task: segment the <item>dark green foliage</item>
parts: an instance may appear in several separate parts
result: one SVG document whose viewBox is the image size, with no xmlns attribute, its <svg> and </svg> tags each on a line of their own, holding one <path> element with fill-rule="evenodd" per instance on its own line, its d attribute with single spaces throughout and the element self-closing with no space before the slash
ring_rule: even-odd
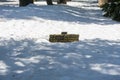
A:
<svg viewBox="0 0 120 80">
<path fill-rule="evenodd" d="M 46 0 L 48 6 L 49 5 L 53 5 L 52 0 Z"/>
<path fill-rule="evenodd" d="M 111 17 L 112 17 L 112 19 L 119 21 L 120 21 L 120 2 L 115 8 L 115 9 Z"/>
<path fill-rule="evenodd" d="M 120 0 L 111 0 L 110 2 L 105 4 L 105 5 L 102 6 L 102 9 L 104 12 L 103 16 L 112 18 L 114 20 L 120 21 Z"/>
<path fill-rule="evenodd" d="M 56 3 L 61 4 L 66 4 L 67 2 L 67 0 L 58 0 L 58 2 Z"/>
<path fill-rule="evenodd" d="M 31 3 L 34 3 L 34 0 L 19 0 L 19 6 L 26 6 Z"/>
</svg>

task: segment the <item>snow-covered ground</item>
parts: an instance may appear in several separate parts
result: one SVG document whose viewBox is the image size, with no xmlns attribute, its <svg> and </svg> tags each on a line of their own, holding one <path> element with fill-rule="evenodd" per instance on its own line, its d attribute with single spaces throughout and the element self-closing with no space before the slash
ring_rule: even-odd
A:
<svg viewBox="0 0 120 80">
<path fill-rule="evenodd" d="M 26 7 L 18 7 L 18 2 L 1 2 L 0 5 L 0 80 L 120 80 L 120 61 L 119 63 L 120 57 L 120 23 L 119 23 L 108 18 L 103 17 L 101 9 L 97 7 L 97 3 L 85 2 L 70 2 L 66 5 L 59 5 L 47 6 L 45 2 L 36 2 L 35 5 L 30 5 Z M 63 30 L 69 33 L 80 34 L 80 41 L 76 42 L 68 43 L 52 43 L 48 42 L 50 34 L 60 34 Z"/>
</svg>

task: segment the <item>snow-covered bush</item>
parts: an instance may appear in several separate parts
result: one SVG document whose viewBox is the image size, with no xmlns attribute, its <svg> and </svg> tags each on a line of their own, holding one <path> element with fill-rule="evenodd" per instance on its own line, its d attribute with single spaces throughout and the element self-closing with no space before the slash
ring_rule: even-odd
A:
<svg viewBox="0 0 120 80">
<path fill-rule="evenodd" d="M 105 5 L 102 6 L 102 9 L 104 12 L 103 16 L 112 18 L 114 20 L 120 21 L 120 0 L 114 1 L 114 0 L 110 2 L 105 4 Z"/>
</svg>

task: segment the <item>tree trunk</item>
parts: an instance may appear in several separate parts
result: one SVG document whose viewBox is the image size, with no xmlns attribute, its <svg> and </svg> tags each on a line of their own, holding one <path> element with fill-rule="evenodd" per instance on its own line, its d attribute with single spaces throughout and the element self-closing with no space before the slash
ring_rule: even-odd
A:
<svg viewBox="0 0 120 80">
<path fill-rule="evenodd" d="M 106 3 L 108 3 L 108 0 L 98 0 L 98 3 L 100 7 L 104 5 Z"/>
<path fill-rule="evenodd" d="M 59 4 L 67 4 L 67 0 L 59 0 L 58 3 Z"/>
<path fill-rule="evenodd" d="M 31 3 L 33 4 L 34 2 L 34 0 L 19 0 L 19 6 L 26 6 Z"/>
<path fill-rule="evenodd" d="M 46 0 L 48 6 L 49 5 L 53 5 L 52 0 Z"/>
</svg>

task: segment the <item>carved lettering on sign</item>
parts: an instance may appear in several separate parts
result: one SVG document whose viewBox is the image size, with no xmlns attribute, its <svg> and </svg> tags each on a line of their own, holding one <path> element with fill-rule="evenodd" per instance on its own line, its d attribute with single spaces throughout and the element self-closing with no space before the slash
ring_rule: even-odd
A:
<svg viewBox="0 0 120 80">
<path fill-rule="evenodd" d="M 67 32 L 63 32 L 60 34 L 54 34 L 50 35 L 49 41 L 52 42 L 68 42 L 79 41 L 79 35 L 77 34 L 67 34 Z"/>
</svg>

